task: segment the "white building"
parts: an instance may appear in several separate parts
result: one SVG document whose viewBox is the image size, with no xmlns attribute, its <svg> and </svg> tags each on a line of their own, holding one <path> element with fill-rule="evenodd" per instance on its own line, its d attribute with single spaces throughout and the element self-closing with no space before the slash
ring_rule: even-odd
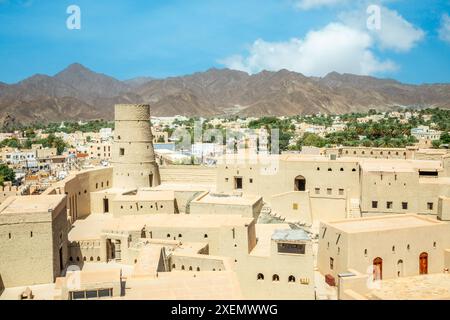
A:
<svg viewBox="0 0 450 320">
<path fill-rule="evenodd" d="M 419 126 L 416 128 L 411 129 L 411 135 L 418 139 L 419 140 L 423 139 L 428 140 L 439 140 L 441 136 L 441 131 L 436 131 L 438 130 L 431 129 L 427 126 Z"/>
</svg>

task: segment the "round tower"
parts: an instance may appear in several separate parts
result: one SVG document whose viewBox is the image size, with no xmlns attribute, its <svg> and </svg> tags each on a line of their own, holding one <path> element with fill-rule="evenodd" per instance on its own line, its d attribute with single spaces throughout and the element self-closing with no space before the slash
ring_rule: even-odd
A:
<svg viewBox="0 0 450 320">
<path fill-rule="evenodd" d="M 143 104 L 120 104 L 115 106 L 115 127 L 112 162 L 113 166 L 113 185 L 117 188 L 142 188 L 160 185 L 160 177 L 158 164 L 156 163 L 153 145 L 153 138 L 151 130 L 150 115 L 150 106 Z"/>
</svg>

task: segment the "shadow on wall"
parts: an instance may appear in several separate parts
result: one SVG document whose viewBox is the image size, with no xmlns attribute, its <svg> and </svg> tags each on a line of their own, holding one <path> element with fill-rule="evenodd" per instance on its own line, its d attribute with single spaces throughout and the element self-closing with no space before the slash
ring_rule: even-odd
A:
<svg viewBox="0 0 450 320">
<path fill-rule="evenodd" d="M 0 296 L 1 296 L 5 288 L 4 289 L 4 284 L 0 273 Z"/>
</svg>

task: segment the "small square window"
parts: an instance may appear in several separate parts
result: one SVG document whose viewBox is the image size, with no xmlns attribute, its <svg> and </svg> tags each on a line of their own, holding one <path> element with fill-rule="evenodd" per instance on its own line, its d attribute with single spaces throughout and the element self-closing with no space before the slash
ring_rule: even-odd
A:
<svg viewBox="0 0 450 320">
<path fill-rule="evenodd" d="M 320 188 L 315 188 L 315 194 L 320 194 Z"/>
<path fill-rule="evenodd" d="M 293 210 L 298 210 L 298 203 L 293 203 Z"/>
<path fill-rule="evenodd" d="M 407 210 L 408 208 L 408 203 L 406 202 L 402 202 L 402 208 L 403 210 Z"/>
<path fill-rule="evenodd" d="M 432 202 L 428 202 L 427 205 L 427 209 L 429 210 L 433 210 L 433 203 Z"/>
<path fill-rule="evenodd" d="M 251 177 L 249 180 L 249 183 L 253 183 L 253 179 Z"/>
<path fill-rule="evenodd" d="M 125 152 L 125 149 L 124 148 L 120 148 L 120 156 L 124 156 Z"/>
<path fill-rule="evenodd" d="M 332 189 L 331 188 L 327 188 L 327 194 L 330 195 L 332 194 Z"/>
<path fill-rule="evenodd" d="M 339 195 L 344 195 L 344 189 L 339 189 Z"/>
<path fill-rule="evenodd" d="M 378 201 L 372 201 L 372 208 L 376 209 L 377 207 L 378 209 Z"/>
<path fill-rule="evenodd" d="M 388 209 L 392 209 L 393 207 L 393 202 L 391 201 L 387 201 L 386 204 L 386 208 Z"/>
</svg>

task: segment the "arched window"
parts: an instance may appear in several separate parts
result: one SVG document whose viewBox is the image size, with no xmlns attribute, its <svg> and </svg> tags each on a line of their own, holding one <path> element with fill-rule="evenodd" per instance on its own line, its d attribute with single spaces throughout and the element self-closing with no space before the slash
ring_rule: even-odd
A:
<svg viewBox="0 0 450 320">
<path fill-rule="evenodd" d="M 182 265 L 181 270 L 185 270 L 185 267 L 186 266 Z"/>
<path fill-rule="evenodd" d="M 374 281 L 378 280 L 382 280 L 382 265 L 383 261 L 382 258 L 378 257 L 373 260 L 373 279 Z"/>
<path fill-rule="evenodd" d="M 274 274 L 272 278 L 272 281 L 276 282 L 279 281 L 279 276 L 276 274 Z"/>
<path fill-rule="evenodd" d="M 262 273 L 258 273 L 257 278 L 257 280 L 264 280 L 264 275 Z"/>
<path fill-rule="evenodd" d="M 176 265 L 174 264 L 172 264 L 172 269 L 176 269 Z"/>
<path fill-rule="evenodd" d="M 86 261 L 86 257 L 84 255 L 83 260 L 84 261 Z"/>
<path fill-rule="evenodd" d="M 294 276 L 292 275 L 291 274 L 288 278 L 288 282 L 295 282 L 296 280 Z"/>
<path fill-rule="evenodd" d="M 73 261 L 73 257 L 71 255 L 69 259 L 71 261 Z"/>
<path fill-rule="evenodd" d="M 305 191 L 306 189 L 306 179 L 302 176 L 300 175 L 296 177 L 295 180 L 294 190 L 297 191 Z"/>
<path fill-rule="evenodd" d="M 397 265 L 397 276 L 399 277 L 403 276 L 403 260 L 399 259 L 401 260 L 398 260 Z"/>
<path fill-rule="evenodd" d="M 94 259 L 91 255 L 90 260 L 90 261 L 94 261 Z"/>
<path fill-rule="evenodd" d="M 100 261 L 101 260 L 99 256 L 97 257 L 97 261 Z"/>
<path fill-rule="evenodd" d="M 192 271 L 193 269 L 191 265 L 189 268 L 189 271 Z"/>
<path fill-rule="evenodd" d="M 200 271 L 200 267 L 197 267 L 196 270 L 199 271 Z"/>
</svg>

